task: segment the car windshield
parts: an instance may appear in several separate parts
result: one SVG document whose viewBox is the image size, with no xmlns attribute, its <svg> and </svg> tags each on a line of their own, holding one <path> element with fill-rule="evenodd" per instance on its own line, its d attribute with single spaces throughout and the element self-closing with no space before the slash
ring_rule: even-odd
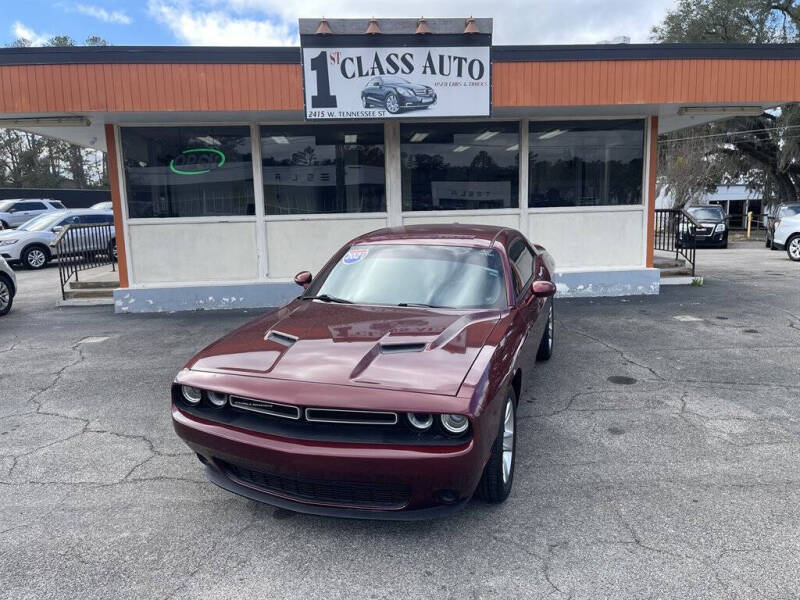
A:
<svg viewBox="0 0 800 600">
<path fill-rule="evenodd" d="M 411 82 L 400 77 L 392 76 L 383 77 L 383 84 L 403 84 L 407 85 Z"/>
<path fill-rule="evenodd" d="M 691 216 L 698 220 L 715 220 L 723 218 L 722 210 L 718 208 L 702 207 L 704 208 L 693 208 L 687 209 Z"/>
<path fill-rule="evenodd" d="M 0 212 L 7 212 L 9 208 L 10 208 L 18 201 L 16 200 L 8 200 L 4 201 L 0 201 Z"/>
<path fill-rule="evenodd" d="M 501 259 L 496 250 L 450 246 L 398 244 L 367 244 L 353 246 L 318 280 L 314 282 L 305 297 L 324 296 L 337 300 L 360 304 L 426 306 L 457 309 L 502 308 L 507 306 L 506 288 Z"/>
<path fill-rule="evenodd" d="M 43 231 L 54 226 L 64 218 L 65 214 L 61 212 L 56 213 L 49 213 L 32 218 L 19 227 L 18 230 L 31 231 Z"/>
<path fill-rule="evenodd" d="M 781 217 L 785 217 L 794 216 L 800 214 L 800 205 L 789 205 L 781 207 L 779 215 Z"/>
</svg>

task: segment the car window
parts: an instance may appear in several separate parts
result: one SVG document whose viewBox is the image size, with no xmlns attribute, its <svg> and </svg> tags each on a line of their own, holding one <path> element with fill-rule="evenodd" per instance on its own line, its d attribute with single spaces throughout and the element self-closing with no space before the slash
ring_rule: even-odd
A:
<svg viewBox="0 0 800 600">
<path fill-rule="evenodd" d="M 351 247 L 325 272 L 312 284 L 306 296 L 325 295 L 359 304 L 396 305 L 421 305 L 456 309 L 507 308 L 507 296 L 501 257 L 497 251 L 492 249 L 438 245 L 390 244 L 364 244 Z"/>
<path fill-rule="evenodd" d="M 112 215 L 96 214 L 98 215 L 84 215 L 80 218 L 82 223 L 97 224 L 108 224 L 112 222 Z"/>
<path fill-rule="evenodd" d="M 54 207 L 60 209 L 65 209 L 65 207 L 61 202 L 57 201 L 50 201 L 50 204 Z"/>
<path fill-rule="evenodd" d="M 693 208 L 687 209 L 690 215 L 697 220 L 711 220 L 723 218 L 723 213 L 721 208 L 703 207 L 701 208 Z"/>
<path fill-rule="evenodd" d="M 75 224 L 80 224 L 82 219 L 78 216 L 70 216 L 65 218 L 61 221 L 59 223 L 60 226 L 63 226 Z"/>
<path fill-rule="evenodd" d="M 44 209 L 48 208 L 41 202 L 20 202 L 15 206 L 16 210 L 21 211 L 46 210 Z"/>
<path fill-rule="evenodd" d="M 509 246 L 509 262 L 511 266 L 512 274 L 514 281 L 515 294 L 519 297 L 533 276 L 535 260 L 535 256 L 525 241 L 522 238 L 518 237 L 513 240 Z"/>
<path fill-rule="evenodd" d="M 800 205 L 791 205 L 789 206 L 785 206 L 780 209 L 780 216 L 783 217 L 793 216 L 799 214 L 800 214 Z"/>
</svg>

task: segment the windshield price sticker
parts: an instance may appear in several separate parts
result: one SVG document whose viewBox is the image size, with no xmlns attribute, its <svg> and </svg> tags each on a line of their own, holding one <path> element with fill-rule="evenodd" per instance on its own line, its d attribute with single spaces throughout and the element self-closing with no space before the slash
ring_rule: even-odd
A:
<svg viewBox="0 0 800 600">
<path fill-rule="evenodd" d="M 352 248 L 343 256 L 342 262 L 346 265 L 354 264 L 360 261 L 368 255 L 369 249 L 367 248 Z"/>
</svg>

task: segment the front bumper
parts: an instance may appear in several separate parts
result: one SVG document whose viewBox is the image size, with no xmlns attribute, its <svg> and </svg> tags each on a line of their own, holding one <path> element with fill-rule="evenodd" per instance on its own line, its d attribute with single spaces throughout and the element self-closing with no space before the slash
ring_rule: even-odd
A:
<svg viewBox="0 0 800 600">
<path fill-rule="evenodd" d="M 711 234 L 713 235 L 696 235 L 693 244 L 695 248 L 718 248 L 726 245 L 728 241 L 728 231 L 727 231 Z M 676 237 L 676 246 L 679 248 L 686 248 L 691 246 L 689 236 L 678 234 Z"/>
<path fill-rule="evenodd" d="M 487 457 L 481 456 L 474 436 L 457 445 L 437 446 L 416 446 L 364 443 L 351 443 L 293 439 L 266 434 L 204 419 L 189 413 L 173 402 L 172 414 L 175 431 L 207 466 L 209 480 L 228 490 L 255 500 L 301 512 L 352 518 L 409 520 L 440 516 L 458 510 L 469 500 L 478 484 Z"/>
<path fill-rule="evenodd" d="M 435 94 L 432 96 L 403 96 L 398 94 L 398 98 L 400 106 L 407 107 L 421 107 L 436 105 L 437 97 Z"/>
</svg>

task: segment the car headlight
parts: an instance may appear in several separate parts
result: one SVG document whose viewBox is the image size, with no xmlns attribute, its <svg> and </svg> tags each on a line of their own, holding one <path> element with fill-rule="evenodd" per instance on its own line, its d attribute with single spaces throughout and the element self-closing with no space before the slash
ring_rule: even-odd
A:
<svg viewBox="0 0 800 600">
<path fill-rule="evenodd" d="M 405 88 L 397 88 L 398 93 L 404 96 L 412 96 L 414 95 L 413 91 L 409 90 Z"/>
<path fill-rule="evenodd" d="M 227 404 L 228 400 L 228 395 L 223 393 L 212 391 L 208 391 L 207 394 L 208 400 L 214 407 L 219 408 L 223 408 Z"/>
<path fill-rule="evenodd" d="M 455 414 L 441 414 L 440 419 L 442 425 L 446 431 L 452 434 L 460 434 L 466 431 L 469 425 L 469 421 L 465 415 Z"/>
<path fill-rule="evenodd" d="M 195 405 L 199 404 L 202 399 L 202 390 L 191 386 L 182 385 L 181 388 L 182 394 L 185 400 L 191 405 Z"/>
<path fill-rule="evenodd" d="M 720 223 L 716 225 L 715 229 L 715 233 L 725 232 L 726 227 L 724 223 Z"/>
<path fill-rule="evenodd" d="M 407 413 L 407 419 L 413 428 L 422 431 L 428 430 L 433 424 L 433 415 L 429 413 Z"/>
<path fill-rule="evenodd" d="M 20 240 L 14 239 L 8 239 L 6 240 L 0 240 L 0 246 L 8 246 L 16 244 Z"/>
</svg>

